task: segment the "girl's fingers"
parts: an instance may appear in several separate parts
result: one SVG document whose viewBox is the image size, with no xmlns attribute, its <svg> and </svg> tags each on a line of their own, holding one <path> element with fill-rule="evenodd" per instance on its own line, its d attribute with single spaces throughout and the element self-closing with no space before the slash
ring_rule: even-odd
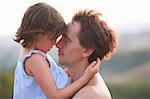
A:
<svg viewBox="0 0 150 99">
<path fill-rule="evenodd" d="M 96 63 L 96 61 L 94 61 L 88 66 L 91 67 L 95 67 Z"/>
<path fill-rule="evenodd" d="M 97 58 L 96 63 L 100 65 L 101 62 L 99 58 Z"/>
<path fill-rule="evenodd" d="M 99 71 L 100 63 L 101 63 L 99 58 L 97 58 L 95 66 L 92 68 L 95 69 L 98 71 Z"/>
</svg>

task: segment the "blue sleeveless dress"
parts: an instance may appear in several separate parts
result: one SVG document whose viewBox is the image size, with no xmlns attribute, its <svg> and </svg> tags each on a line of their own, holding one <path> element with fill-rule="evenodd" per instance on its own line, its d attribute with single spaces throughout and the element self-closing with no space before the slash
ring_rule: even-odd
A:
<svg viewBox="0 0 150 99">
<path fill-rule="evenodd" d="M 42 91 L 40 87 L 36 82 L 34 78 L 35 77 L 29 76 L 25 73 L 24 66 L 24 61 L 34 53 L 36 53 L 40 54 L 47 59 L 50 64 L 51 68 L 51 71 L 57 87 L 59 89 L 64 87 L 70 84 L 70 80 L 68 76 L 61 67 L 58 67 L 56 63 L 54 61 L 49 55 L 42 52 L 38 50 L 31 50 L 29 53 L 20 59 L 19 60 L 17 64 L 17 66 L 15 70 L 15 74 L 14 87 L 14 92 L 13 99 L 48 99 L 47 97 Z"/>
</svg>

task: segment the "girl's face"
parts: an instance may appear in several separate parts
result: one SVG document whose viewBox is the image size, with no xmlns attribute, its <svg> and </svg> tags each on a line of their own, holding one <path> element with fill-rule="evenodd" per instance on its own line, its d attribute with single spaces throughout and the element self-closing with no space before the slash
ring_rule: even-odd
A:
<svg viewBox="0 0 150 99">
<path fill-rule="evenodd" d="M 51 40 L 53 39 L 48 39 L 50 38 L 46 35 L 42 36 L 41 37 L 38 41 L 39 42 L 36 42 L 35 48 L 45 53 L 47 53 L 49 50 L 50 52 L 50 50 L 53 46 L 54 45 L 56 44 L 56 39 Z"/>
</svg>

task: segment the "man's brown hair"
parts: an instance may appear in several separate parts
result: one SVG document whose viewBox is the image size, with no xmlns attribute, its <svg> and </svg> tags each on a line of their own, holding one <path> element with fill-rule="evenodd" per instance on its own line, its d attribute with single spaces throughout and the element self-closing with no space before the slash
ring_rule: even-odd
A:
<svg viewBox="0 0 150 99">
<path fill-rule="evenodd" d="M 25 13 L 23 17 L 21 25 L 17 31 L 14 39 L 16 42 L 21 43 L 23 47 L 31 47 L 35 41 L 36 42 L 42 35 L 48 35 L 50 39 L 55 39 L 59 36 L 60 36 L 62 32 L 66 31 L 66 26 L 64 20 L 61 16 L 59 12 L 57 11 L 52 7 L 45 3 L 37 3 L 28 8 Z"/>
<path fill-rule="evenodd" d="M 78 36 L 80 43 L 80 45 L 86 48 L 90 48 L 94 49 L 94 51 L 90 56 L 88 60 L 89 62 L 90 63 L 98 58 L 99 56 L 100 60 L 102 60 L 110 58 L 110 57 L 114 52 L 117 46 L 117 42 L 116 33 L 110 29 L 104 21 L 99 18 L 99 17 L 101 14 L 96 12 L 93 10 L 83 10 L 85 11 L 80 11 L 73 16 L 73 21 L 79 22 L 81 24 L 81 28 L 79 33 Z"/>
</svg>

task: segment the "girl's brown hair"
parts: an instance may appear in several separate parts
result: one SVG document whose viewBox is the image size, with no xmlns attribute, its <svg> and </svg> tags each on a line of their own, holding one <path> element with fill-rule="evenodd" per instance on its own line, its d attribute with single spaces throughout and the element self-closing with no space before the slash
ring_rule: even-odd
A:
<svg viewBox="0 0 150 99">
<path fill-rule="evenodd" d="M 21 43 L 23 47 L 30 47 L 32 46 L 34 42 L 36 42 L 41 35 L 48 35 L 50 39 L 55 39 L 61 35 L 61 33 L 66 31 L 66 26 L 64 20 L 61 16 L 59 12 L 58 12 L 52 7 L 45 3 L 38 3 L 28 8 L 24 15 L 22 20 L 21 25 L 17 31 L 14 39 L 16 42 Z"/>
</svg>

